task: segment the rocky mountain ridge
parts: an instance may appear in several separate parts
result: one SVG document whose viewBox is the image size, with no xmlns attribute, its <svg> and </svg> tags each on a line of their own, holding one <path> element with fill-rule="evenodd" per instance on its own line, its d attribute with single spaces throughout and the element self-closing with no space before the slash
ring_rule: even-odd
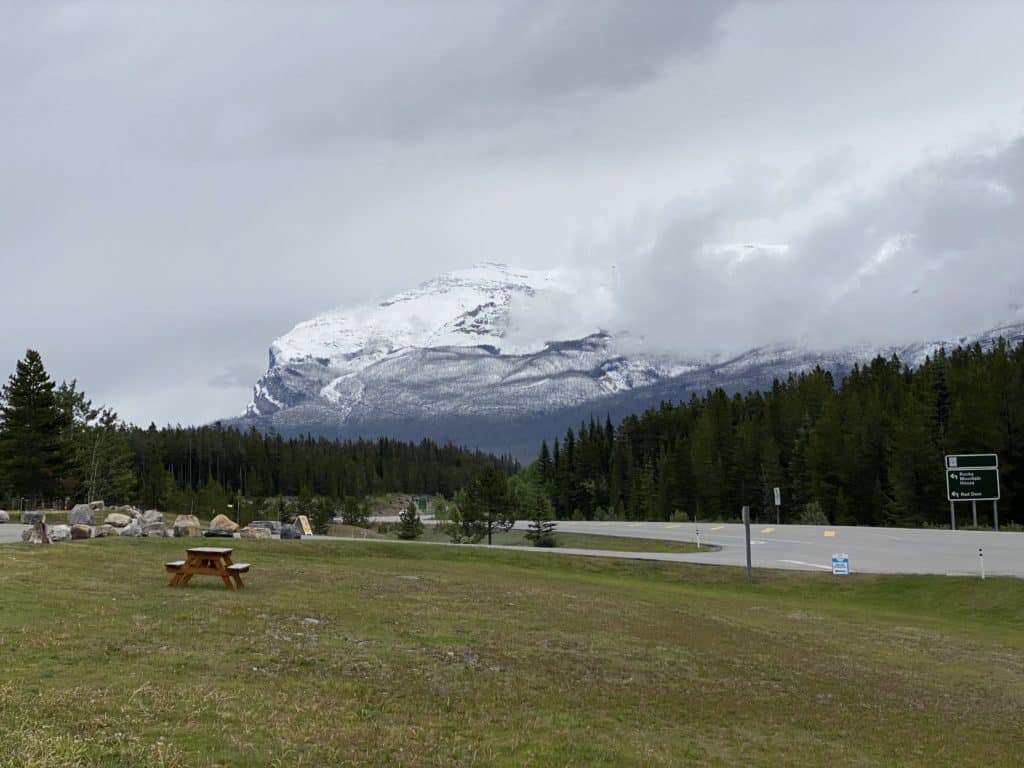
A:
<svg viewBox="0 0 1024 768">
<path fill-rule="evenodd" d="M 840 378 L 857 363 L 895 354 L 911 366 L 942 347 L 991 342 L 1001 336 L 1013 341 L 1024 340 L 1024 325 L 1013 325 L 958 339 L 882 347 L 864 347 L 826 351 L 779 345 L 758 347 L 735 356 L 689 359 L 647 353 L 582 318 L 559 317 L 560 338 L 551 340 L 524 322 L 537 312 L 572 305 L 578 289 L 570 277 L 559 272 L 518 270 L 499 264 L 486 264 L 446 274 L 382 302 L 327 312 L 295 327 L 271 345 L 267 373 L 256 383 L 251 403 L 235 425 L 275 430 L 286 435 L 308 433 L 340 438 L 389 436 L 407 440 L 431 439 L 532 459 L 541 439 L 554 437 L 592 415 L 615 420 L 665 401 L 677 401 L 719 386 L 730 393 L 769 388 L 773 380 L 821 366 Z"/>
</svg>

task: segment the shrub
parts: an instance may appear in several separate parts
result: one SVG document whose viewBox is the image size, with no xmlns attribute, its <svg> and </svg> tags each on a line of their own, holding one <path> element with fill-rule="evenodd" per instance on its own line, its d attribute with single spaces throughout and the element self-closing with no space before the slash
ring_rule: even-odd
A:
<svg viewBox="0 0 1024 768">
<path fill-rule="evenodd" d="M 821 504 L 816 499 L 804 505 L 797 518 L 797 522 L 801 524 L 812 525 L 828 525 L 829 521 L 822 508 Z"/>
</svg>

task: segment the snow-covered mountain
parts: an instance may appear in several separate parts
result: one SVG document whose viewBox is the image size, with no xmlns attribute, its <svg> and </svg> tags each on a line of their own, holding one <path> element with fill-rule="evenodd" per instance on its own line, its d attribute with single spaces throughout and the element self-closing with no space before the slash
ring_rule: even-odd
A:
<svg viewBox="0 0 1024 768">
<path fill-rule="evenodd" d="M 592 415 L 612 419 L 720 386 L 731 392 L 770 387 L 773 379 L 821 365 L 840 377 L 857 362 L 894 353 L 913 365 L 941 346 L 990 341 L 1000 335 L 1013 339 L 1024 338 L 1024 326 L 1012 326 L 973 337 L 892 348 L 862 348 L 825 351 L 783 346 L 761 347 L 732 358 L 710 357 L 691 359 L 636 352 L 643 347 L 621 333 L 614 335 L 591 319 L 574 316 L 572 308 L 582 306 L 580 291 L 601 291 L 559 271 L 526 271 L 490 263 L 446 274 L 382 302 L 330 311 L 300 324 L 271 345 L 268 371 L 257 383 L 241 424 L 275 429 L 284 434 L 310 433 L 336 437 L 392 436 L 409 441 L 428 437 L 531 459 L 543 437 L 551 438 Z"/>
</svg>

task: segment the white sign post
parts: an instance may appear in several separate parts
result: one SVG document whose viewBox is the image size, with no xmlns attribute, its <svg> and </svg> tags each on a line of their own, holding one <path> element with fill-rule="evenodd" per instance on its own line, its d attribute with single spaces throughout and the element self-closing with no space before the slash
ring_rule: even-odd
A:
<svg viewBox="0 0 1024 768">
<path fill-rule="evenodd" d="M 780 511 L 781 507 L 781 489 L 778 487 L 774 487 L 774 500 L 776 508 L 777 514 L 777 526 L 781 524 L 781 515 Z"/>
<path fill-rule="evenodd" d="M 746 549 L 747 578 L 748 584 L 752 583 L 751 543 L 750 542 L 750 507 L 745 504 L 742 508 L 741 513 L 745 531 Z"/>
</svg>

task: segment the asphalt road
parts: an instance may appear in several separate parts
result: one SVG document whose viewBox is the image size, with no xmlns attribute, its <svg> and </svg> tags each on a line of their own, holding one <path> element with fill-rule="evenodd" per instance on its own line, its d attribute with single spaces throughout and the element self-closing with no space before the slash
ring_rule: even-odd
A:
<svg viewBox="0 0 1024 768">
<path fill-rule="evenodd" d="M 1024 533 L 1013 533 L 830 526 L 768 525 L 751 525 L 751 548 L 754 567 L 830 572 L 832 553 L 848 553 L 851 572 L 942 574 L 951 575 L 978 575 L 980 571 L 979 547 L 983 550 L 986 574 L 1024 577 Z M 558 531 L 694 542 L 699 530 L 701 543 L 714 545 L 720 549 L 690 554 L 662 553 L 639 553 L 561 548 L 544 552 L 740 566 L 746 565 L 743 525 L 712 523 L 586 522 L 558 521 Z M 20 542 L 22 525 L 0 523 L 0 543 Z M 527 523 L 519 522 L 517 528 L 525 528 Z"/>
<path fill-rule="evenodd" d="M 21 532 L 27 527 L 19 524 L 0 524 L 0 544 L 17 542 L 21 542 Z"/>
<path fill-rule="evenodd" d="M 1014 532 L 959 531 L 885 528 L 751 524 L 751 553 L 754 567 L 830 571 L 832 553 L 848 553 L 851 572 L 975 575 L 980 572 L 979 547 L 983 550 L 986 574 L 1024 577 L 1024 533 Z M 701 543 L 722 547 L 717 551 L 688 554 L 658 554 L 655 559 L 740 566 L 745 566 L 744 530 L 742 524 L 700 523 L 575 522 L 559 521 L 557 530 L 572 532 L 695 542 L 699 530 Z"/>
</svg>

